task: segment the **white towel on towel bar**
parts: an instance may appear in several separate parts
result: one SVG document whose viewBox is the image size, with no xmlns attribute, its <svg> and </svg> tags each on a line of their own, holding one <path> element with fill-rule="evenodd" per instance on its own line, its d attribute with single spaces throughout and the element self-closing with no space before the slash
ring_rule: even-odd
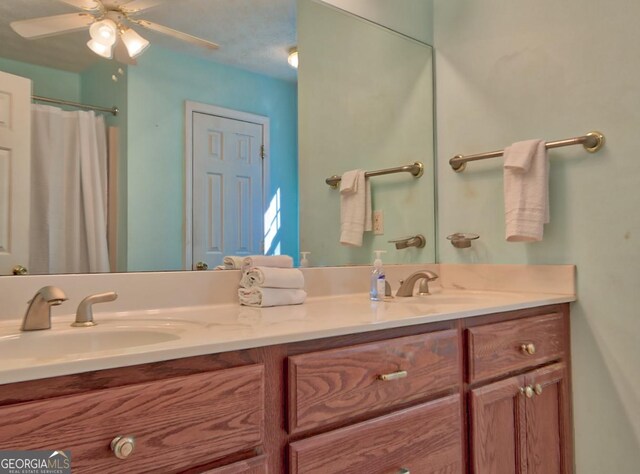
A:
<svg viewBox="0 0 640 474">
<path fill-rule="evenodd" d="M 357 169 L 344 173 L 341 178 L 340 192 L 341 206 L 341 228 L 340 243 L 344 245 L 358 246 L 362 246 L 363 238 L 363 232 L 372 230 L 371 199 L 371 192 L 369 180 L 365 176 L 365 171 Z"/>
<path fill-rule="evenodd" d="M 549 204 L 548 189 L 549 167 L 545 141 L 537 139 L 518 142 L 506 148 L 504 154 L 504 176 L 505 225 L 506 240 L 510 242 L 534 242 L 542 240 L 544 224 L 549 223 Z"/>
</svg>

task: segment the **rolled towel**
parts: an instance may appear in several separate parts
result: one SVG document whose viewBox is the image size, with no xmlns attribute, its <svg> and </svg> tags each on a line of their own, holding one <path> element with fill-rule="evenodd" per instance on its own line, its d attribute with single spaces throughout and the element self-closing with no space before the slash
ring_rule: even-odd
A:
<svg viewBox="0 0 640 474">
<path fill-rule="evenodd" d="M 268 256 L 262 255 L 253 255 L 245 258 L 244 259 L 242 264 L 244 268 L 253 267 L 266 267 L 289 268 L 293 268 L 293 259 L 291 256 L 285 255 Z"/>
<path fill-rule="evenodd" d="M 304 289 L 304 275 L 299 269 L 289 268 L 253 267 L 245 271 L 240 282 L 240 286 L 244 288 L 250 288 L 259 286 L 269 288 L 279 288 Z"/>
<path fill-rule="evenodd" d="M 301 289 L 291 289 L 271 288 L 254 287 L 250 288 L 241 288 L 237 291 L 241 305 L 260 307 L 267 307 L 287 305 L 295 305 L 304 303 L 307 293 Z"/>
<path fill-rule="evenodd" d="M 243 269 L 243 264 L 245 257 L 243 256 L 225 256 L 223 260 L 223 264 L 226 270 L 230 270 L 237 269 Z"/>
</svg>

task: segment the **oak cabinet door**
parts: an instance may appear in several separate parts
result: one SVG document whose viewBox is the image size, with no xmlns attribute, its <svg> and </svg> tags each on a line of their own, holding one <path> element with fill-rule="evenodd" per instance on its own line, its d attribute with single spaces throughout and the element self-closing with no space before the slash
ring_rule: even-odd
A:
<svg viewBox="0 0 640 474">
<path fill-rule="evenodd" d="M 568 383 L 565 364 L 555 364 L 529 373 L 525 378 L 526 385 L 533 388 L 533 396 L 526 401 L 527 474 L 568 474 L 572 473 L 571 438 L 571 422 Z"/>
<path fill-rule="evenodd" d="M 526 461 L 524 457 L 526 453 L 525 397 L 520 390 L 524 387 L 525 376 L 517 376 L 472 390 L 470 394 L 470 408 L 471 412 L 470 427 L 471 469 L 474 474 L 514 474 L 526 472 Z"/>
<path fill-rule="evenodd" d="M 573 473 L 572 460 L 571 419 L 568 382 L 565 363 L 558 363 L 517 376 L 472 390 L 470 396 L 471 420 L 471 464 L 473 474 L 569 474 Z"/>
</svg>

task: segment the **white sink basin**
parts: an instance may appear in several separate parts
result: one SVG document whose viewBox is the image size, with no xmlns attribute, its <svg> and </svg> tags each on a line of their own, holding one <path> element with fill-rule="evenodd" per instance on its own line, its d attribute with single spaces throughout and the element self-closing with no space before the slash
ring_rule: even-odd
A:
<svg viewBox="0 0 640 474">
<path fill-rule="evenodd" d="M 27 332 L 0 337 L 0 351 L 5 359 L 44 359 L 83 355 L 102 351 L 126 349 L 173 341 L 179 339 L 179 335 L 161 331 L 140 329 L 104 330 L 94 330 L 94 328 L 79 328 L 62 332 L 49 330 L 33 332 Z"/>
</svg>

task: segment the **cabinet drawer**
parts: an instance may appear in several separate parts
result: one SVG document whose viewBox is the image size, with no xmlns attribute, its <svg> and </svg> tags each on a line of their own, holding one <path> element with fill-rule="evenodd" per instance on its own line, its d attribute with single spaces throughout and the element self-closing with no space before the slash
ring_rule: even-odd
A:
<svg viewBox="0 0 640 474">
<path fill-rule="evenodd" d="M 377 411 L 421 399 L 457 386 L 459 380 L 458 347 L 456 330 L 443 331 L 289 357 L 289 429 L 292 433 L 337 422 L 342 422 L 363 414 Z M 389 381 L 380 376 L 392 374 Z"/>
<path fill-rule="evenodd" d="M 454 395 L 375 419 L 292 443 L 290 447 L 290 474 L 358 474 L 362 473 L 373 474 L 409 472 L 413 474 L 462 473 L 461 424 L 461 411 L 459 395 Z"/>
<path fill-rule="evenodd" d="M 469 365 L 468 382 L 474 382 L 502 375 L 517 370 L 541 364 L 558 358 L 563 355 L 564 347 L 565 329 L 562 314 L 550 314 L 540 316 L 480 326 L 468 329 L 468 349 Z"/>
<path fill-rule="evenodd" d="M 71 449 L 73 472 L 121 473 L 126 472 L 176 472 L 190 466 L 202 465 L 232 453 L 253 449 L 262 442 L 264 419 L 264 370 L 262 365 L 249 366 L 101 390 L 82 394 L 26 403 L 0 408 L 0 417 L 5 428 L 0 430 L 0 449 Z M 117 435 L 129 435 L 135 438 L 135 448 L 127 459 L 117 459 L 110 448 L 110 443 Z"/>
<path fill-rule="evenodd" d="M 260 456 L 249 459 L 211 470 L 205 471 L 199 474 L 267 474 L 268 472 L 266 456 Z"/>
</svg>

